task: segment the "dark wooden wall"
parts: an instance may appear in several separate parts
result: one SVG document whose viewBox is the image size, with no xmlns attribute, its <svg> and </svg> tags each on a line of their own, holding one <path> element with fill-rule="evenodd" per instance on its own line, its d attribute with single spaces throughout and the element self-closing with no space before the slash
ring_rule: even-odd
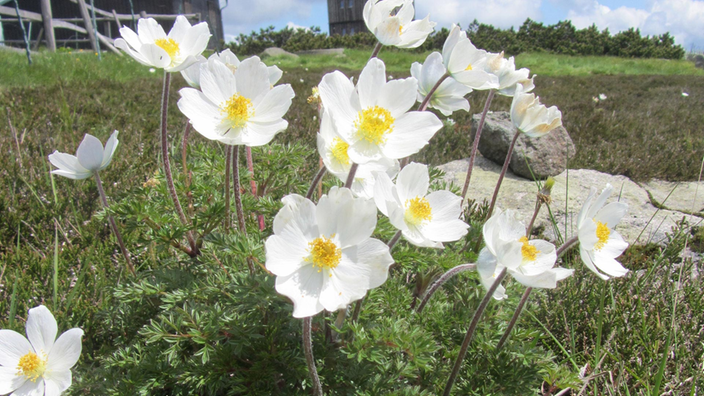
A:
<svg viewBox="0 0 704 396">
<path fill-rule="evenodd" d="M 328 7 L 329 29 L 330 35 L 338 34 L 339 35 L 346 35 L 368 31 L 364 22 L 363 15 L 363 9 L 366 0 L 327 0 Z"/>
</svg>

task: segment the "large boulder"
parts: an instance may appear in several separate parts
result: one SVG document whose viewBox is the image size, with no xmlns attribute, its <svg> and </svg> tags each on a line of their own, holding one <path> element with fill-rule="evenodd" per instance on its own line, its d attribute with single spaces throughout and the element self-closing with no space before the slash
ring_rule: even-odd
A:
<svg viewBox="0 0 704 396">
<path fill-rule="evenodd" d="M 299 56 L 295 54 L 286 51 L 280 48 L 276 47 L 271 47 L 266 49 L 258 56 L 263 59 L 272 56 L 285 56 L 294 58 L 298 58 Z"/>
<path fill-rule="evenodd" d="M 567 159 L 573 157 L 575 153 L 575 147 L 568 133 L 562 126 L 539 138 L 531 138 L 521 133 L 516 143 L 509 166 L 515 174 L 528 179 L 536 178 L 541 179 L 557 175 L 564 171 L 566 167 Z M 479 151 L 485 157 L 500 165 L 503 165 L 510 144 L 516 132 L 508 112 L 492 112 L 487 114 L 479 143 Z M 473 139 L 482 115 L 478 114 L 473 116 L 472 125 L 472 139 Z"/>
</svg>

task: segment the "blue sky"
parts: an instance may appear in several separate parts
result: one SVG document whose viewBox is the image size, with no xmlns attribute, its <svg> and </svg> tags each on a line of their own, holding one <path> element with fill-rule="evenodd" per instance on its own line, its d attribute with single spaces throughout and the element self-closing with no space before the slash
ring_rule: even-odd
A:
<svg viewBox="0 0 704 396">
<path fill-rule="evenodd" d="M 704 50 L 704 0 L 421 0 L 415 0 L 417 18 L 430 14 L 430 20 L 437 22 L 439 27 L 449 27 L 454 21 L 466 26 L 474 19 L 502 28 L 517 27 L 527 18 L 550 24 L 569 19 L 580 29 L 594 23 L 601 29 L 608 28 L 613 33 L 633 27 L 640 28 L 642 33 L 652 35 L 669 31 L 686 49 Z M 279 29 L 287 26 L 320 26 L 323 31 L 328 31 L 327 0 L 230 0 L 223 12 L 226 40 L 231 39 L 242 33 L 248 34 L 252 31 L 272 25 Z"/>
</svg>

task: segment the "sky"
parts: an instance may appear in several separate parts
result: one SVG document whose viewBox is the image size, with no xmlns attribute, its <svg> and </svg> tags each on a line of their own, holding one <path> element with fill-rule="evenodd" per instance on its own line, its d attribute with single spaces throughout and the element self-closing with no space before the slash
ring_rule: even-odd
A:
<svg viewBox="0 0 704 396">
<path fill-rule="evenodd" d="M 608 28 L 612 34 L 632 27 L 639 28 L 642 34 L 653 35 L 669 32 L 686 50 L 704 51 L 704 0 L 415 0 L 417 19 L 430 15 L 430 20 L 438 23 L 436 28 L 449 27 L 455 22 L 465 27 L 475 19 L 481 23 L 490 24 L 501 28 L 518 27 L 528 18 L 547 24 L 553 24 L 562 20 L 570 20 L 579 29 L 595 24 L 601 30 Z M 287 26 L 296 27 L 319 26 L 323 32 L 328 32 L 327 0 L 220 0 L 222 6 L 228 3 L 223 10 L 225 41 L 230 41 L 242 33 L 246 34 L 273 25 L 278 30 Z"/>
</svg>

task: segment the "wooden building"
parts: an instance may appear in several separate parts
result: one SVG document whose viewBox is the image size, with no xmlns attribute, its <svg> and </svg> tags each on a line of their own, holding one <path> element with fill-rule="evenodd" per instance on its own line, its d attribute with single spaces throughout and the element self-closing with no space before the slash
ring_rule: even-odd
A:
<svg viewBox="0 0 704 396">
<path fill-rule="evenodd" d="M 363 17 L 363 9 L 366 0 L 327 0 L 328 7 L 329 29 L 329 35 L 350 35 L 359 32 L 368 32 Z"/>
<path fill-rule="evenodd" d="M 219 48 L 224 38 L 220 0 L 131 0 L 132 7 L 129 0 L 93 0 L 95 7 L 108 12 L 114 11 L 119 14 L 134 14 L 137 21 L 140 17 L 140 13 L 153 14 L 199 14 L 188 21 L 192 24 L 206 20 L 210 29 L 212 36 L 208 47 L 212 49 Z M 81 14 L 77 2 L 70 0 L 51 0 L 53 19 L 62 19 L 83 25 Z M 62 29 L 55 29 L 57 46 L 68 46 L 74 48 L 91 48 L 87 37 L 70 30 Z M 22 41 L 22 33 L 16 18 L 4 17 L 2 21 L 5 42 L 14 45 Z M 96 15 L 98 31 L 105 36 L 112 38 L 119 38 L 119 27 L 113 18 Z M 22 10 L 41 14 L 41 0 L 23 0 L 19 3 Z M 35 23 L 31 26 L 25 22 L 25 27 L 29 32 L 31 41 L 36 40 L 42 27 L 40 23 Z M 158 20 L 168 34 L 173 24 L 174 20 Z M 121 21 L 125 25 L 136 30 L 131 21 Z M 90 5 L 90 0 L 86 0 L 86 4 Z M 223 6 L 226 0 L 222 0 Z"/>
</svg>

